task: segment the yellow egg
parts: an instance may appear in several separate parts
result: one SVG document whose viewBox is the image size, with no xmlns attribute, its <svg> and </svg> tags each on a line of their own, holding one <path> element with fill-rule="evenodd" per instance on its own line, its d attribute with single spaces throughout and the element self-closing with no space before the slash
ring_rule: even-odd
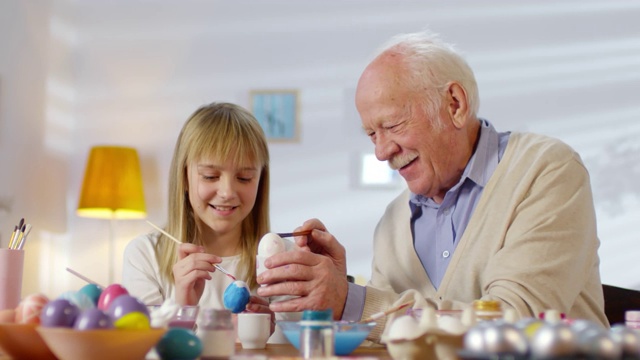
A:
<svg viewBox="0 0 640 360">
<path fill-rule="evenodd" d="M 124 315 L 114 322 L 114 327 L 118 329 L 150 329 L 150 322 L 148 317 L 144 313 L 140 312 L 131 312 Z"/>
</svg>

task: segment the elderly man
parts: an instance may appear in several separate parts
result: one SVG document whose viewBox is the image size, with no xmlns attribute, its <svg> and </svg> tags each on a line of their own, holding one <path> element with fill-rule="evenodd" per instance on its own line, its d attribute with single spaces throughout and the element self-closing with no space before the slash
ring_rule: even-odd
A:
<svg viewBox="0 0 640 360">
<path fill-rule="evenodd" d="M 409 187 L 389 204 L 375 231 L 372 277 L 366 287 L 346 283 L 346 252 L 319 220 L 311 219 L 298 229 L 315 229 L 309 238 L 296 238 L 299 245 L 307 250 L 273 256 L 265 264 L 271 269 L 258 278 L 260 296 L 297 295 L 295 299 L 270 305 L 273 311 L 299 311 L 305 309 L 332 308 L 337 319 L 358 320 L 410 299 L 421 305 L 427 303 L 440 308 L 463 308 L 478 299 L 499 301 L 503 309 L 512 308 L 520 317 L 530 317 L 553 308 L 572 318 L 585 318 L 607 326 L 600 276 L 595 214 L 588 174 L 578 154 L 561 141 L 536 134 L 496 131 L 489 121 L 478 117 L 479 95 L 473 72 L 462 57 L 450 46 L 431 33 L 422 32 L 394 37 L 364 70 L 357 87 L 356 104 L 365 131 L 375 146 L 376 157 L 398 171 Z M 371 334 L 371 340 L 378 340 L 384 325 L 384 320 Z"/>
</svg>

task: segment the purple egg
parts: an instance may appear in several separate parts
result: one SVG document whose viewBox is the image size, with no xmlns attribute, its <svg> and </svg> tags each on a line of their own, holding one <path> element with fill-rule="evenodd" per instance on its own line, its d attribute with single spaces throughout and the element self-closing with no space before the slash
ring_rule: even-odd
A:
<svg viewBox="0 0 640 360">
<path fill-rule="evenodd" d="M 41 325 L 45 327 L 72 327 L 80 312 L 78 307 L 67 299 L 58 298 L 47 303 L 43 308 L 40 315 Z"/>
<path fill-rule="evenodd" d="M 79 330 L 102 329 L 106 329 L 113 328 L 113 322 L 110 316 L 105 313 L 101 310 L 96 308 L 91 308 L 81 312 L 78 316 L 74 324 L 74 329 Z"/>
<path fill-rule="evenodd" d="M 144 314 L 149 318 L 149 312 L 147 306 L 135 297 L 130 295 L 121 295 L 114 299 L 111 303 L 108 308 L 107 313 L 111 318 L 114 321 L 127 314 L 133 312 L 140 312 Z"/>
</svg>

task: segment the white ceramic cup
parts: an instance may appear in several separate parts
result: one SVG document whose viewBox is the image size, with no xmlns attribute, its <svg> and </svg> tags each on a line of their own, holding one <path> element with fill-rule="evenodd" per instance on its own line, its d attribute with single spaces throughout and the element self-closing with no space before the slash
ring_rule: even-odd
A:
<svg viewBox="0 0 640 360">
<path fill-rule="evenodd" d="M 264 349 L 270 336 L 271 320 L 271 315 L 263 313 L 241 313 L 237 315 L 238 329 L 238 337 L 244 349 Z"/>
<path fill-rule="evenodd" d="M 0 251 L 0 310 L 13 309 L 17 307 L 21 299 L 22 284 L 23 278 L 24 254 L 24 250 L 18 250 L 1 248 Z"/>
</svg>

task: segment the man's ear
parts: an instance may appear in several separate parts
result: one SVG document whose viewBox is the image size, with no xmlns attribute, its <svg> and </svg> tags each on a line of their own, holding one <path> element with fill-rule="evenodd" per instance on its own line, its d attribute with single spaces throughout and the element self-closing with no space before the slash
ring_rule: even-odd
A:
<svg viewBox="0 0 640 360">
<path fill-rule="evenodd" d="M 463 87 L 458 82 L 452 82 L 448 84 L 447 93 L 445 98 L 448 103 L 447 109 L 454 126 L 459 129 L 463 127 L 467 121 L 468 109 L 467 93 Z"/>
</svg>

